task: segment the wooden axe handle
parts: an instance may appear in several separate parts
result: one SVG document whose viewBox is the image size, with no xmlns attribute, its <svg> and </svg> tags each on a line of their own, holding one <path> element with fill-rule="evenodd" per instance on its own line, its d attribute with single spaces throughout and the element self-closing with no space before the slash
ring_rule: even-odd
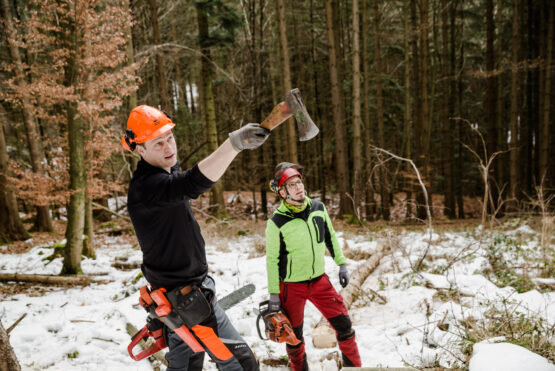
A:
<svg viewBox="0 0 555 371">
<path fill-rule="evenodd" d="M 281 102 L 273 108 L 272 112 L 268 115 L 266 119 L 259 126 L 267 129 L 271 131 L 276 127 L 286 120 L 292 116 L 292 114 L 286 102 Z"/>
</svg>

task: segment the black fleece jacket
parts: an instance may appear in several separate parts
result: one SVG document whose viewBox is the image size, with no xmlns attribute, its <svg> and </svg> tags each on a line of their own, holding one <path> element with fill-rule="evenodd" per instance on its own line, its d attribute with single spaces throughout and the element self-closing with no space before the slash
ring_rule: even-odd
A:
<svg viewBox="0 0 555 371">
<path fill-rule="evenodd" d="M 171 168 L 171 174 L 160 168 L 153 166 L 141 159 L 130 183 L 127 206 L 143 255 L 142 272 L 149 283 L 155 288 L 163 287 L 169 290 L 179 286 L 201 283 L 207 273 L 205 243 L 189 203 L 189 199 L 195 199 L 210 188 L 214 183 L 203 175 L 197 165 L 181 173 L 177 164 Z"/>
</svg>

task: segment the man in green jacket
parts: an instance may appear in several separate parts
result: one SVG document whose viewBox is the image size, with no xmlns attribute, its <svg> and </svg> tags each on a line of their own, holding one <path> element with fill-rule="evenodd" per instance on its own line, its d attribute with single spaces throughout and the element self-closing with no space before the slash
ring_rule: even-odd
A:
<svg viewBox="0 0 555 371">
<path fill-rule="evenodd" d="M 324 270 L 325 266 L 324 256 L 326 248 L 339 268 L 339 279 L 342 287 L 346 287 L 349 281 L 349 275 L 345 265 L 346 261 L 336 236 L 329 216 L 323 203 L 307 198 L 302 180 L 302 167 L 293 163 L 283 162 L 276 166 L 273 180 L 269 183 L 272 189 L 283 201 L 267 223 L 266 230 L 266 254 L 268 286 L 270 297 L 269 310 L 276 311 L 282 309 L 291 322 L 295 334 L 301 342 L 297 347 L 287 344 L 286 348 L 293 371 L 308 370 L 303 334 L 304 308 L 307 300 L 310 300 L 329 322 L 336 332 L 339 347 L 342 353 L 344 366 L 361 367 L 361 362 L 352 325 L 342 298 L 334 288 Z"/>
</svg>

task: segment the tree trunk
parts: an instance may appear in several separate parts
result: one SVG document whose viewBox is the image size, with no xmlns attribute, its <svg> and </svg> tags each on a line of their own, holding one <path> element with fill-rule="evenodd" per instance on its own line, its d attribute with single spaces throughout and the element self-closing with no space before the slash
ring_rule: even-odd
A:
<svg viewBox="0 0 555 371">
<path fill-rule="evenodd" d="M 354 192 L 353 196 L 354 200 L 354 207 L 357 215 L 361 218 L 360 207 L 362 196 L 362 188 L 361 184 L 362 174 L 361 132 L 361 110 L 360 75 L 360 51 L 359 42 L 360 38 L 359 11 L 359 0 L 353 0 L 352 13 L 353 41 L 352 59 L 353 65 L 353 152 Z"/>
<path fill-rule="evenodd" d="M 189 90 L 189 94 L 190 108 L 192 117 L 195 117 L 196 110 L 195 107 L 195 100 L 193 92 L 193 85 L 191 81 L 188 81 Z"/>
<path fill-rule="evenodd" d="M 403 140 L 405 144 L 403 156 L 408 159 L 411 159 L 412 153 L 412 140 L 411 119 L 412 115 L 411 108 L 411 97 L 410 70 L 411 66 L 410 61 L 410 49 L 411 31 L 409 27 L 410 10 L 409 1 L 411 0 L 404 0 L 403 5 L 404 42 L 404 95 L 404 117 Z M 404 186 L 406 193 L 406 199 L 407 203 L 406 208 L 406 217 L 408 218 L 412 217 L 412 206 L 410 200 L 412 194 L 410 180 Z M 406 163 L 405 170 L 408 173 L 412 172 L 410 163 Z"/>
<path fill-rule="evenodd" d="M 66 107 L 68 139 L 70 189 L 71 193 L 69 204 L 67 208 L 66 244 L 61 274 L 75 274 L 82 273 L 80 264 L 83 245 L 83 238 L 85 218 L 85 202 L 86 182 L 84 136 L 84 124 L 82 116 L 78 113 L 77 102 L 73 101 L 66 101 Z M 77 24 L 79 15 L 75 14 L 73 19 L 68 19 L 64 22 L 68 31 L 68 40 L 71 44 L 65 72 L 65 85 L 73 89 L 78 96 L 81 94 L 78 84 L 79 66 L 79 53 L 82 34 Z M 87 80 L 81 76 L 80 79 Z"/>
<path fill-rule="evenodd" d="M 128 25 L 126 29 L 127 37 L 126 52 L 127 58 L 125 62 L 126 66 L 130 66 L 135 62 L 134 57 L 134 48 L 133 29 L 133 25 Z M 130 172 L 129 177 L 130 179 L 133 172 L 134 172 L 137 166 L 140 157 L 127 151 L 124 151 L 122 156 L 124 161 L 128 162 L 130 165 Z M 133 109 L 138 106 L 137 90 L 133 90 L 129 95 L 127 103 L 127 111 L 129 112 Z M 133 20 L 135 20 L 136 14 L 134 14 L 132 4 L 133 0 L 128 0 L 128 5 L 131 10 L 133 16 Z M 126 128 L 126 122 L 122 120 L 121 127 L 123 133 Z"/>
<path fill-rule="evenodd" d="M 532 195 L 535 191 L 535 186 L 540 178 L 538 170 L 540 126 L 542 114 L 538 111 L 539 97 L 539 67 L 523 61 L 541 60 L 539 42 L 545 43 L 545 33 L 541 31 L 545 18 L 539 15 L 542 1 L 527 1 L 520 3 L 519 16 L 519 30 L 525 30 L 525 32 L 519 32 L 519 81 L 517 85 L 520 90 L 518 119 L 517 123 L 519 132 L 518 146 L 520 155 L 518 178 L 521 182 L 517 188 L 521 199 L 523 194 Z M 547 9 L 544 12 L 547 17 L 549 12 Z"/>
<path fill-rule="evenodd" d="M 364 106 L 364 151 L 366 162 L 364 169 L 364 181 L 362 185 L 365 190 L 365 214 L 366 220 L 373 220 L 375 212 L 374 201 L 374 195 L 371 184 L 371 148 L 372 140 L 371 135 L 370 96 L 369 89 L 370 76 L 368 60 L 368 0 L 363 0 L 362 15 L 362 46 L 363 80 Z"/>
<path fill-rule="evenodd" d="M 83 238 L 85 219 L 85 193 L 86 185 L 84 143 L 83 122 L 77 111 L 77 106 L 75 102 L 67 102 L 67 109 L 68 133 L 68 139 L 70 163 L 70 188 L 71 194 L 68 209 L 68 220 L 66 230 L 66 234 L 67 244 L 66 245 L 62 270 L 61 274 L 75 274 L 82 273 L 80 264 L 83 245 Z"/>
<path fill-rule="evenodd" d="M 518 25 L 519 19 L 519 0 L 513 0 L 513 16 L 512 39 L 512 52 L 511 75 L 511 88 L 510 131 L 510 194 L 511 198 L 516 199 L 518 196 L 517 191 L 519 184 L 518 180 L 519 168 L 518 132 L 518 79 L 519 39 L 518 35 L 519 29 Z"/>
<path fill-rule="evenodd" d="M 487 158 L 497 151 L 497 147 L 496 108 L 496 91 L 495 62 L 495 51 L 494 47 L 495 31 L 494 18 L 493 14 L 494 8 L 493 0 L 486 0 L 486 68 L 486 106 L 487 144 Z M 497 208 L 498 191 L 496 185 L 491 183 L 489 187 L 493 205 L 488 204 L 489 211 L 492 212 Z M 494 160 L 494 164 L 490 168 L 490 174 L 495 180 L 496 176 L 496 170 L 498 166 L 498 160 Z"/>
<path fill-rule="evenodd" d="M 549 135 L 551 107 L 552 97 L 551 98 L 552 77 L 553 45 L 555 19 L 554 18 L 555 6 L 553 2 L 549 2 L 549 12 L 548 33 L 546 41 L 546 59 L 545 66 L 543 109 L 540 126 L 539 145 L 539 170 L 538 172 L 539 176 L 538 183 L 543 184 L 544 179 L 548 182 L 545 186 L 551 186 L 551 179 L 548 175 L 549 165 Z"/>
<path fill-rule="evenodd" d="M 22 96 L 20 99 L 21 109 L 23 114 L 24 122 L 33 172 L 44 176 L 45 174 L 43 167 L 44 153 L 41 144 L 41 138 L 39 132 L 38 126 L 33 116 L 32 110 L 32 105 L 26 97 Z M 22 85 L 25 79 L 24 70 L 18 47 L 15 43 L 16 37 L 16 30 L 14 29 L 10 7 L 8 0 L 2 0 L 1 6 L 3 10 L 7 40 L 9 47 L 10 58 L 15 68 L 15 77 L 17 85 Z M 53 228 L 49 210 L 47 205 L 37 206 L 37 217 L 35 227 L 37 230 L 51 232 Z"/>
<path fill-rule="evenodd" d="M 327 128 L 324 124 L 324 120 L 318 120 L 323 117 L 321 106 L 322 105 L 318 103 L 321 98 L 320 79 L 319 81 L 317 70 L 317 56 L 315 28 L 314 11 L 314 1 L 310 0 L 310 12 L 311 51 L 312 89 L 314 98 L 314 102 L 313 106 L 316 113 L 317 120 L 322 124 L 319 125 L 320 133 L 316 138 L 317 142 L 316 150 L 318 154 L 317 157 L 317 174 L 318 179 L 317 186 L 321 192 L 321 198 L 322 202 L 326 203 L 326 180 L 325 176 L 326 164 L 324 157 L 324 139 Z"/>
<path fill-rule="evenodd" d="M 157 49 L 155 52 L 156 69 L 158 81 L 157 82 L 161 108 L 171 115 L 173 112 L 173 107 L 168 96 L 168 87 L 164 62 L 164 58 L 161 51 Z M 158 9 L 157 0 L 149 0 L 149 5 L 152 27 L 153 39 L 153 43 L 155 47 L 161 44 L 161 38 L 158 19 Z"/>
<path fill-rule="evenodd" d="M 442 29 L 442 88 L 443 101 L 441 110 L 444 142 L 444 152 L 445 184 L 444 188 L 445 204 L 445 214 L 450 218 L 455 218 L 455 211 L 456 213 L 453 185 L 453 143 L 450 116 L 453 113 L 449 111 L 452 106 L 451 100 L 450 83 L 449 59 L 448 32 L 448 24 L 447 17 L 450 6 L 446 0 L 441 0 L 441 7 Z"/>
<path fill-rule="evenodd" d="M 454 186 L 457 204 L 457 216 L 460 220 L 465 218 L 464 207 L 464 189 L 462 183 L 463 176 L 462 171 L 462 167 L 464 158 L 463 147 L 461 141 L 463 137 L 463 124 L 456 125 L 458 129 L 457 131 L 459 140 L 456 148 L 458 153 L 458 162 L 455 167 L 455 182 Z M 461 8 L 459 13 L 457 11 L 458 1 L 453 8 L 451 14 L 451 25 L 452 55 L 452 64 L 455 69 L 456 53 L 457 48 L 454 45 L 459 45 L 460 51 L 459 62 L 456 68 L 458 71 L 462 71 L 465 63 L 464 44 L 462 41 L 456 43 L 456 38 L 457 12 L 460 15 L 460 25 L 461 23 L 460 33 L 462 36 L 464 24 L 464 17 L 465 11 L 463 2 L 460 3 Z M 457 79 L 453 82 L 454 91 L 457 90 L 456 111 L 458 116 L 462 117 L 464 82 L 460 73 L 457 72 Z"/>
<path fill-rule="evenodd" d="M 380 37 L 380 17 L 378 0 L 373 2 L 374 14 L 374 20 L 373 24 L 375 51 L 376 84 L 377 108 L 378 136 L 378 144 L 380 148 L 387 149 L 386 147 L 384 131 L 384 119 L 383 96 L 382 67 Z M 390 216 L 389 204 L 390 196 L 388 186 L 387 173 L 385 164 L 379 165 L 379 173 L 380 205 L 380 211 L 381 217 L 385 220 L 389 220 Z"/>
<path fill-rule="evenodd" d="M 134 62 L 134 51 L 133 38 L 132 25 L 128 25 L 126 29 L 127 36 L 126 53 L 127 55 L 126 66 L 131 66 Z M 129 95 L 127 108 L 129 112 L 138 105 L 137 94 L 137 90 L 133 90 Z M 128 0 L 128 5 L 132 10 L 131 2 L 134 0 Z M 133 170 L 136 166 L 136 162 L 133 168 Z"/>
<path fill-rule="evenodd" d="M 420 166 L 422 159 L 420 158 L 421 146 L 421 114 L 420 112 L 422 108 L 421 79 L 421 60 L 420 55 L 421 53 L 418 46 L 420 24 L 419 26 L 416 5 L 416 1 L 410 1 L 410 11 L 411 29 L 410 48 L 412 52 L 412 61 L 411 65 L 412 75 L 412 90 L 412 113 L 414 133 L 413 137 L 410 142 L 414 144 L 414 150 L 412 155 L 417 166 Z M 416 198 L 419 195 L 418 184 L 411 182 L 411 187 Z"/>
<path fill-rule="evenodd" d="M 496 119 L 497 141 L 497 148 L 500 152 L 506 150 L 506 130 L 503 105 L 503 76 L 502 72 L 503 52 L 503 45 L 501 31 L 503 20 L 502 14 L 503 4 L 502 5 L 503 0 L 497 0 L 497 11 L 495 21 L 498 31 L 496 41 L 496 53 L 497 57 L 496 64 L 498 72 L 496 78 L 497 93 L 496 94 Z M 496 180 L 498 187 L 503 188 L 505 181 L 506 168 L 508 163 L 506 160 L 506 156 L 502 155 L 497 160 L 497 165 L 495 170 Z"/>
<path fill-rule="evenodd" d="M 86 238 L 84 238 L 83 251 L 83 255 L 92 259 L 96 259 L 94 238 L 95 240 L 94 231 L 94 223 L 92 201 L 87 194 L 86 198 L 85 211 L 85 221 L 84 230 Z"/>
<path fill-rule="evenodd" d="M 188 102 L 186 91 L 186 83 L 184 77 L 183 79 L 181 60 L 177 55 L 174 61 L 175 80 L 174 82 L 175 90 L 174 94 L 176 101 L 177 110 L 184 108 L 189 111 Z M 171 18 L 171 29 L 173 41 L 175 44 L 179 44 L 179 39 L 176 28 L 175 12 L 170 12 Z M 184 101 L 180 102 L 182 98 Z M 174 91 L 174 89 L 171 90 Z"/>
<path fill-rule="evenodd" d="M 421 107 L 420 112 L 419 125 L 417 141 L 418 145 L 417 156 L 417 163 L 429 192 L 431 201 L 431 181 L 429 165 L 430 161 L 430 138 L 431 126 L 429 105 L 428 84 L 429 77 L 428 66 L 428 57 L 429 53 L 428 38 L 428 0 L 422 0 L 420 12 L 420 28 L 419 32 L 420 44 L 420 61 L 419 65 L 420 69 L 420 105 Z M 425 197 L 422 191 L 418 188 L 417 199 L 417 214 L 418 218 L 423 220 L 427 218 Z"/>
<path fill-rule="evenodd" d="M 28 238 L 28 234 L 25 229 L 19 215 L 17 200 L 12 190 L 12 186 L 8 180 L 8 174 L 9 170 L 8 165 L 9 160 L 4 132 L 4 123 L 7 119 L 3 106 L 0 106 L 0 244 L 8 243 L 13 240 L 23 240 Z"/>
<path fill-rule="evenodd" d="M 338 183 L 338 190 L 340 198 L 339 209 L 339 216 L 351 213 L 352 207 L 350 200 L 347 195 L 349 191 L 350 178 L 348 166 L 347 154 L 345 108 L 342 84 L 342 74 L 339 57 L 341 56 L 340 48 L 338 44 L 339 36 L 339 32 L 335 14 L 336 0 L 326 0 L 325 2 L 329 58 L 329 64 L 331 88 L 333 120 L 335 139 L 335 178 Z"/>
<path fill-rule="evenodd" d="M 280 61 L 282 84 L 284 94 L 290 91 L 292 87 L 290 65 L 287 36 L 286 35 L 286 28 L 285 13 L 284 0 L 276 0 L 276 11 L 279 35 L 279 43 Z M 297 134 L 296 136 L 294 118 L 288 119 L 286 124 L 287 132 L 287 145 L 289 162 L 298 163 Z"/>
<path fill-rule="evenodd" d="M 13 349 L 9 341 L 9 337 L 0 320 L 0 353 L 3 357 L 0 357 L 0 371 L 20 371 L 21 369 L 20 365 Z"/>
<path fill-rule="evenodd" d="M 126 54 L 127 54 L 126 66 L 131 66 L 134 62 L 134 55 L 133 36 L 132 27 L 133 26 L 129 25 L 126 30 L 127 34 Z M 138 163 L 138 156 L 124 151 L 123 157 L 124 161 L 129 161 L 131 173 L 135 171 Z M 135 108 L 138 104 L 137 91 L 135 90 L 130 93 L 128 98 L 127 105 L 127 111 L 129 112 Z M 122 121 L 121 127 L 123 133 L 127 127 L 125 121 Z M 133 0 L 129 0 L 130 3 Z M 132 4 L 129 4 L 130 8 Z"/>
<path fill-rule="evenodd" d="M 212 86 L 212 69 L 210 48 L 203 45 L 209 37 L 209 30 L 208 19 L 206 10 L 202 4 L 197 3 L 196 8 L 199 33 L 199 40 L 202 54 L 201 61 L 201 74 L 203 111 L 206 125 L 206 133 L 208 145 L 208 151 L 211 153 L 218 148 L 218 144 L 217 127 L 215 113 L 215 104 Z M 210 194 L 210 200 L 211 212 L 216 215 L 222 216 L 226 214 L 223 192 L 223 180 L 219 180 L 211 189 Z"/>
</svg>

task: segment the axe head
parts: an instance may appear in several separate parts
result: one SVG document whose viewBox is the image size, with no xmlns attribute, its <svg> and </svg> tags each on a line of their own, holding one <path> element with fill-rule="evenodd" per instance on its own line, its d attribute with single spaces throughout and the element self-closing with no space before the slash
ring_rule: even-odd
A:
<svg viewBox="0 0 555 371">
<path fill-rule="evenodd" d="M 311 139 L 317 135 L 319 131 L 318 127 L 314 123 L 309 115 L 303 102 L 298 88 L 296 88 L 286 93 L 285 97 L 285 101 L 291 113 L 295 119 L 297 124 L 298 129 L 299 141 L 306 141 Z"/>
</svg>

